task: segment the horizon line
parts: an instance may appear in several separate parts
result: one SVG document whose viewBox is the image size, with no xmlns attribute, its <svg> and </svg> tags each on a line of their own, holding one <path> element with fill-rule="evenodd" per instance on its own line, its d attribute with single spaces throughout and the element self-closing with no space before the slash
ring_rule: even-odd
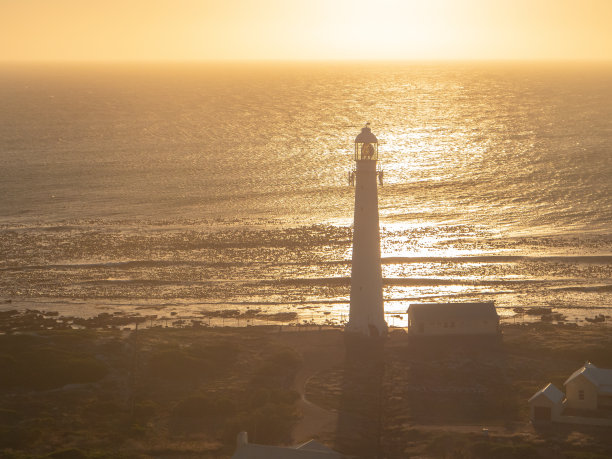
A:
<svg viewBox="0 0 612 459">
<path fill-rule="evenodd" d="M 299 59 L 267 58 L 263 59 L 249 58 L 191 59 L 151 59 L 138 58 L 134 59 L 0 59 L 0 65 L 11 64 L 259 64 L 278 64 L 282 63 L 293 64 L 324 63 L 355 64 L 364 63 L 411 63 L 415 64 L 440 63 L 571 63 L 589 63 L 612 64 L 612 58 L 450 58 L 412 59 L 408 58 L 386 59 L 373 58 L 367 59 L 340 58 L 336 59 L 329 58 L 323 59 Z"/>
</svg>

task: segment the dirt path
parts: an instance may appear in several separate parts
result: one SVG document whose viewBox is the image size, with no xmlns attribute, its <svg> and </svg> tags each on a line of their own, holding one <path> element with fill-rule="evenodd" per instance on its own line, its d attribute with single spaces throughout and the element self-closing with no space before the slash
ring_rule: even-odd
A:
<svg viewBox="0 0 612 459">
<path fill-rule="evenodd" d="M 309 401 L 304 394 L 306 385 L 308 380 L 314 373 L 305 379 L 300 389 L 296 388 L 302 397 L 297 404 L 303 416 L 293 429 L 292 436 L 295 442 L 300 443 L 307 441 L 314 438 L 328 437 L 333 435 L 336 429 L 338 418 L 337 412 L 325 409 Z"/>
<path fill-rule="evenodd" d="M 332 438 L 336 430 L 338 416 L 335 411 L 325 409 L 309 401 L 305 396 L 305 389 L 309 379 L 319 372 L 341 363 L 344 357 L 344 344 L 339 333 L 313 332 L 307 333 L 297 333 L 292 336 L 285 336 L 301 354 L 304 362 L 301 369 L 296 376 L 293 387 L 300 395 L 300 399 L 297 404 L 302 414 L 301 418 L 295 426 L 292 433 L 294 442 L 299 443 L 313 439 Z"/>
</svg>

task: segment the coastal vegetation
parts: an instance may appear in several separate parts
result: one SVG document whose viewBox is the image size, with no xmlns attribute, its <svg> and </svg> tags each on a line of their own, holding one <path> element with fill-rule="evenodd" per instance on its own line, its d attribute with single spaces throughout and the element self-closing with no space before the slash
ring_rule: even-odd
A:
<svg viewBox="0 0 612 459">
<path fill-rule="evenodd" d="M 359 418 L 377 434 L 376 444 L 383 457 L 480 458 L 609 458 L 612 443 L 605 429 L 568 426 L 535 429 L 528 422 L 527 398 L 549 381 L 559 385 L 587 359 L 602 367 L 612 368 L 612 336 L 609 328 L 599 323 L 580 328 L 542 323 L 504 327 L 503 339 L 494 345 L 480 346 L 467 342 L 459 346 L 411 342 L 401 328 L 391 332 L 377 366 L 368 367 L 344 360 L 342 351 L 331 365 L 327 350 L 344 348 L 343 335 L 339 329 L 259 327 L 229 328 L 190 327 L 178 328 L 50 330 L 25 328 L 0 335 L 0 358 L 3 370 L 0 376 L 0 456 L 9 458 L 200 457 L 231 457 L 238 431 L 249 431 L 249 441 L 265 444 L 291 444 L 293 428 L 300 422 L 300 393 L 320 407 L 341 413 L 336 432 L 322 432 L 318 439 L 336 448 L 359 441 Z M 296 385 L 296 374 L 307 371 L 304 385 Z"/>
</svg>

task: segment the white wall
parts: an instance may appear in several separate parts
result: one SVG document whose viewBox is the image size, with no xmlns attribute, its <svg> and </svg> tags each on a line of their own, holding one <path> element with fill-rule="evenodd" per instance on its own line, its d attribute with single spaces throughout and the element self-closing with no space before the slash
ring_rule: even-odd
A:
<svg viewBox="0 0 612 459">
<path fill-rule="evenodd" d="M 569 408 L 592 410 L 597 409 L 597 387 L 581 374 L 565 385 L 566 397 L 567 401 L 565 405 Z M 580 391 L 583 390 L 584 399 L 580 401 Z"/>
</svg>

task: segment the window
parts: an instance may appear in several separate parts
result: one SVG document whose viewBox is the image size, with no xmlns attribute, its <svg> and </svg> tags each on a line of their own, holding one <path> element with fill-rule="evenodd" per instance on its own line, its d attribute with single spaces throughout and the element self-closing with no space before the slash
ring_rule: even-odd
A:
<svg viewBox="0 0 612 459">
<path fill-rule="evenodd" d="M 579 400 L 584 400 L 584 390 L 579 390 L 578 392 L 578 396 Z"/>
</svg>

